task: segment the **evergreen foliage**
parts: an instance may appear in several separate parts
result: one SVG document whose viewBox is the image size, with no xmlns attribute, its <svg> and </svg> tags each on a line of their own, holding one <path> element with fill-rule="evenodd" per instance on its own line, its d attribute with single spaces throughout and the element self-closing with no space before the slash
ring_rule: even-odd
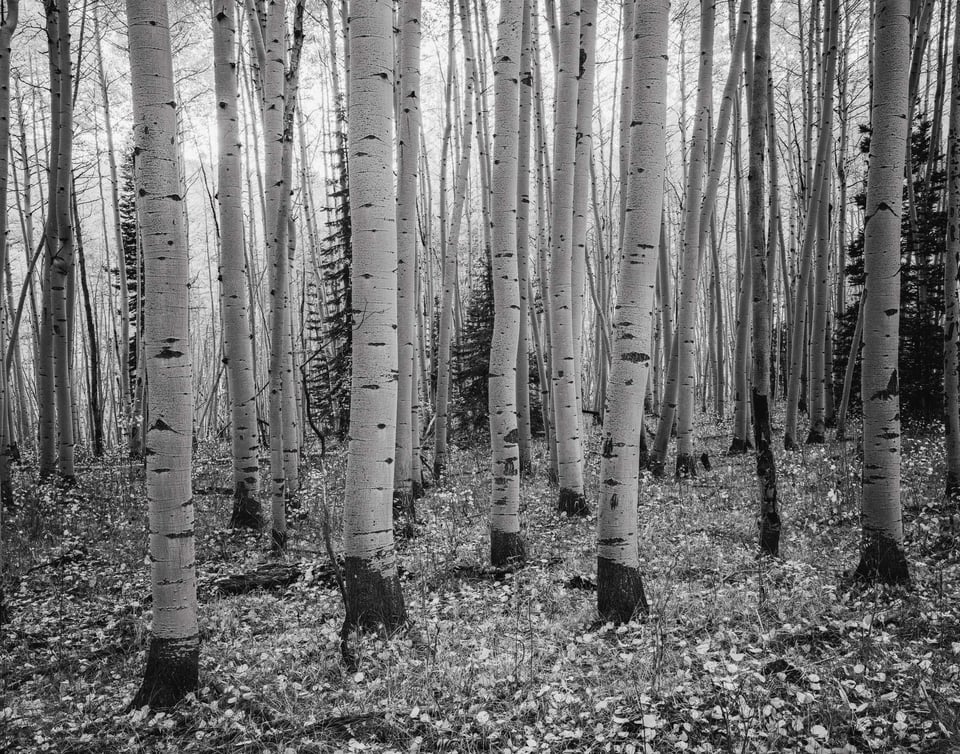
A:
<svg viewBox="0 0 960 754">
<path fill-rule="evenodd" d="M 488 254 L 484 256 L 478 267 L 475 283 L 470 295 L 463 324 L 463 331 L 455 348 L 455 400 L 452 407 L 453 419 L 465 435 L 476 434 L 478 439 L 485 439 L 488 428 L 488 386 L 489 364 L 494 322 L 494 305 L 492 285 L 491 268 Z"/>
<path fill-rule="evenodd" d="M 946 221 L 945 205 L 946 177 L 942 152 L 931 155 L 930 133 L 931 121 L 922 118 L 915 125 L 911 137 L 911 172 L 914 202 L 912 208 L 910 192 L 905 184 L 901 244 L 900 380 L 900 399 L 904 414 L 912 418 L 929 419 L 939 417 L 942 405 L 943 366 L 941 329 L 944 310 L 943 289 L 943 251 L 945 247 Z M 855 293 L 838 319 L 835 337 L 834 382 L 837 392 L 841 391 L 864 281 L 863 251 L 864 236 L 862 228 L 848 247 L 845 272 L 848 285 Z M 860 363 L 855 366 L 851 403 L 860 401 Z M 859 208 L 865 208 L 866 195 L 863 191 L 854 198 Z M 869 149 L 869 137 L 865 136 L 860 149 L 866 154 Z"/>
</svg>

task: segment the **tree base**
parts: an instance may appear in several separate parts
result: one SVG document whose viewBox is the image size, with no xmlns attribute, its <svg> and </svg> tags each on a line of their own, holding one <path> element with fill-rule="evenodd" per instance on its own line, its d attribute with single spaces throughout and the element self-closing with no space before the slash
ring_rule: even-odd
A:
<svg viewBox="0 0 960 754">
<path fill-rule="evenodd" d="M 598 557 L 597 566 L 597 586 L 598 610 L 602 619 L 616 623 L 625 623 L 637 616 L 646 615 L 649 609 L 644 593 L 641 576 L 638 569 L 632 568 L 603 557 Z"/>
<path fill-rule="evenodd" d="M 797 444 L 792 435 L 788 434 L 785 434 L 784 439 L 784 449 L 787 451 L 794 451 L 799 449 Z"/>
<path fill-rule="evenodd" d="M 759 554 L 762 556 L 774 557 L 775 558 L 779 557 L 779 545 L 781 529 L 779 518 L 776 523 L 761 522 L 759 537 Z"/>
<path fill-rule="evenodd" d="M 693 454 L 677 454 L 676 465 L 675 478 L 688 478 L 697 476 L 696 464 L 698 462 Z"/>
<path fill-rule="evenodd" d="M 810 429 L 806 440 L 806 444 L 824 444 L 825 440 L 825 426 L 823 422 L 816 422 Z"/>
<path fill-rule="evenodd" d="M 241 482 L 234 491 L 234 505 L 229 525 L 230 529 L 243 529 L 260 530 L 265 524 L 260 502 L 248 493 L 245 486 Z"/>
<path fill-rule="evenodd" d="M 648 463 L 648 469 L 654 478 L 660 479 L 665 476 L 665 463 L 662 459 L 651 457 Z"/>
<path fill-rule="evenodd" d="M 946 509 L 951 511 L 960 509 L 960 479 L 952 479 L 948 477 L 945 489 L 944 498 L 944 502 Z"/>
<path fill-rule="evenodd" d="M 585 517 L 590 514 L 590 508 L 582 492 L 577 492 L 568 488 L 561 488 L 559 492 L 558 510 L 562 513 L 573 516 Z"/>
<path fill-rule="evenodd" d="M 861 551 L 861 558 L 854 575 L 854 579 L 866 583 L 879 583 L 909 585 L 910 579 L 907 561 L 901 544 L 894 540 L 880 533 L 867 533 L 865 537 Z"/>
<path fill-rule="evenodd" d="M 490 549 L 491 565 L 495 567 L 503 567 L 511 565 L 519 565 L 524 563 L 526 559 L 526 551 L 524 542 L 519 532 L 511 532 L 491 531 Z"/>
<path fill-rule="evenodd" d="M 421 480 L 414 480 L 412 487 L 412 493 L 414 500 L 421 499 L 424 495 L 425 486 Z"/>
<path fill-rule="evenodd" d="M 351 628 L 376 629 L 382 626 L 388 633 L 393 633 L 405 624 L 406 616 L 402 591 L 395 567 L 386 575 L 370 567 L 363 559 L 356 557 L 346 557 L 344 564 L 344 573 L 346 592 L 346 614 L 345 625 Z"/>
<path fill-rule="evenodd" d="M 446 457 L 438 456 L 434 458 L 433 468 L 433 475 L 435 482 L 439 482 L 442 477 L 445 470 L 446 462 Z"/>
<path fill-rule="evenodd" d="M 176 639 L 151 637 L 144 678 L 139 690 L 130 705 L 130 709 L 139 709 L 145 706 L 155 709 L 168 709 L 174 706 L 188 694 L 196 691 L 199 686 L 199 636 L 195 635 L 184 639 Z"/>
<path fill-rule="evenodd" d="M 279 531 L 275 529 L 271 529 L 271 552 L 277 555 L 279 555 L 285 552 L 288 540 L 288 533 L 285 531 Z"/>
</svg>

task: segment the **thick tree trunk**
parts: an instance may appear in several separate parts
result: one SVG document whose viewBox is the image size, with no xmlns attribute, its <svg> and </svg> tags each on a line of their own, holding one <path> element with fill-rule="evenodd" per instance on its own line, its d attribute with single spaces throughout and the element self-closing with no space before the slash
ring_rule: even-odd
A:
<svg viewBox="0 0 960 754">
<path fill-rule="evenodd" d="M 604 619 L 622 622 L 647 609 L 639 568 L 637 533 L 637 506 L 640 451 L 643 437 L 643 399 L 650 367 L 651 331 L 661 226 L 665 164 L 666 71 L 669 6 L 667 0 L 637 3 L 633 39 L 623 43 L 633 45 L 632 68 L 633 94 L 630 134 L 630 154 L 623 242 L 619 264 L 620 272 L 618 301 L 613 326 L 614 336 L 601 462 L 601 495 L 598 508 L 598 610 Z"/>
<path fill-rule="evenodd" d="M 146 488 L 149 510 L 150 552 L 153 601 L 152 633 L 144 680 L 131 706 L 169 707 L 197 688 L 199 647 L 191 477 L 192 418 L 192 381 L 188 321 L 189 299 L 189 265 L 184 227 L 176 139 L 176 117 L 172 63 L 166 3 L 155 0 L 127 0 L 127 8 L 136 160 L 136 182 L 146 281 L 144 347 L 149 392 L 146 443 Z"/>
<path fill-rule="evenodd" d="M 234 506 L 230 522 L 231 527 L 261 528 L 263 521 L 259 496 L 258 431 L 256 419 L 256 390 L 246 286 L 247 270 L 243 237 L 243 216 L 241 178 L 241 145 L 238 105 L 239 97 L 236 54 L 236 3 L 232 0 L 215 0 L 213 7 L 214 70 L 217 106 L 218 156 L 217 196 L 219 208 L 220 248 L 220 290 L 223 325 L 223 351 L 229 389 Z"/>
<path fill-rule="evenodd" d="M 392 632 L 405 622 L 405 610 L 396 565 L 392 517 L 393 457 L 395 450 L 398 358 L 396 325 L 397 305 L 397 242 L 393 184 L 393 85 L 392 4 L 386 0 L 353 0 L 349 30 L 352 61 L 349 76 L 349 162 L 351 197 L 353 323 L 351 409 L 344 509 L 344 540 L 347 626 L 384 626 Z"/>
<path fill-rule="evenodd" d="M 517 376 L 516 368 L 520 329 L 520 297 L 517 257 L 517 185 L 520 70 L 519 66 L 523 20 L 523 0 L 501 0 L 497 47 L 494 63 L 495 120 L 492 175 L 492 194 L 490 226 L 492 242 L 492 279 L 494 302 L 494 318 L 489 367 L 488 397 L 492 460 L 490 532 L 491 561 L 494 567 L 525 559 L 519 524 L 520 465 L 516 406 Z"/>
<path fill-rule="evenodd" d="M 900 296 L 900 236 L 905 152 L 908 136 L 907 128 L 909 53 L 909 0 L 878 0 L 875 20 L 876 50 L 883 50 L 883 64 L 877 66 L 871 117 L 872 127 L 868 174 L 864 247 L 865 285 L 868 292 L 864 312 L 864 340 L 861 388 L 863 403 L 862 544 L 857 576 L 865 580 L 898 583 L 910 581 L 904 550 L 900 489 L 900 423 L 898 355 Z"/>
</svg>

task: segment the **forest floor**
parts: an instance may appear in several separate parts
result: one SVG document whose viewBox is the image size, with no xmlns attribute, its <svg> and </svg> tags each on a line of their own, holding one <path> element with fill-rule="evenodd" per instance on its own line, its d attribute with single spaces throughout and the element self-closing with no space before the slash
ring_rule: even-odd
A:
<svg viewBox="0 0 960 754">
<path fill-rule="evenodd" d="M 650 614 L 645 621 L 616 626 L 598 622 L 595 606 L 595 519 L 559 518 L 541 457 L 523 487 L 523 520 L 530 563 L 511 575 L 486 571 L 487 458 L 484 449 L 457 451 L 446 479 L 419 502 L 419 536 L 398 543 L 410 626 L 394 638 L 354 637 L 359 666 L 348 670 L 338 649 L 343 606 L 323 545 L 322 523 L 326 506 L 338 545 L 345 454 L 308 458 L 287 561 L 298 565 L 302 576 L 282 589 L 226 597 L 220 579 L 268 563 L 266 536 L 229 532 L 229 465 L 224 448 L 201 448 L 195 468 L 201 648 L 201 690 L 171 712 L 126 711 L 142 674 L 150 617 L 142 470 L 122 461 L 82 466 L 79 485 L 68 493 L 30 488 L 28 468 L 17 485 L 22 505 L 4 518 L 4 581 L 10 615 L 0 634 L 0 751 L 78 752 L 570 751 L 575 752 L 960 752 L 960 549 L 957 520 L 940 507 L 943 478 L 942 434 L 913 435 L 904 440 L 903 497 L 912 589 L 853 588 L 847 577 L 858 561 L 859 464 L 855 443 L 827 444 L 788 455 L 777 449 L 784 522 L 781 560 L 756 559 L 756 484 L 752 456 L 725 457 L 728 433 L 709 423 L 700 428 L 714 468 L 687 482 L 644 478 L 639 506 L 641 554 Z M 588 475 L 591 501 L 597 500 L 597 436 L 589 446 Z"/>
</svg>

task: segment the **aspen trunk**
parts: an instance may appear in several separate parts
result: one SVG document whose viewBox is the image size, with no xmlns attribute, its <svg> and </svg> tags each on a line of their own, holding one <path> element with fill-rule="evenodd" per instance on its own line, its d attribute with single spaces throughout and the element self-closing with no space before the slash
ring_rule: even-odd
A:
<svg viewBox="0 0 960 754">
<path fill-rule="evenodd" d="M 898 354 L 900 293 L 900 237 L 905 151 L 908 137 L 909 0 L 878 0 L 875 18 L 876 50 L 883 50 L 883 64 L 877 66 L 871 116 L 872 129 L 868 173 L 864 247 L 865 285 L 868 293 L 864 310 L 864 340 L 861 388 L 863 402 L 862 541 L 861 558 L 856 575 L 868 581 L 909 582 L 909 574 L 903 547 L 903 531 L 900 495 L 900 428 Z"/>
<path fill-rule="evenodd" d="M 169 707 L 197 688 L 199 647 L 191 477 L 192 418 L 192 381 L 188 321 L 189 266 L 184 228 L 177 148 L 172 61 L 166 3 L 155 0 L 127 0 L 127 8 L 135 146 L 137 150 L 136 179 L 146 281 L 143 339 L 148 383 L 148 424 L 146 432 L 146 488 L 149 510 L 150 552 L 153 605 L 152 632 L 144 680 L 131 706 Z"/>
<path fill-rule="evenodd" d="M 587 515 L 589 508 L 584 497 L 583 476 L 583 459 L 576 362 L 579 357 L 575 350 L 574 311 L 572 283 L 574 246 L 573 219 L 576 164 L 576 125 L 580 40 L 580 0 L 563 0 L 561 7 L 560 52 L 557 70 L 556 114 L 554 128 L 553 194 L 551 228 L 550 318 L 552 359 L 551 392 L 553 403 L 558 461 L 559 500 L 558 507 L 561 512 L 576 515 Z"/>
<path fill-rule="evenodd" d="M 491 516 L 491 562 L 495 567 L 524 559 L 524 547 L 519 528 L 520 468 L 516 404 L 517 380 L 517 358 L 520 329 L 520 297 L 517 257 L 517 185 L 520 70 L 519 66 L 523 20 L 523 0 L 501 0 L 497 47 L 494 63 L 495 120 L 492 175 L 492 194 L 490 227 L 492 242 L 492 278 L 494 302 L 494 321 L 489 364 L 488 400 L 492 455 Z"/>
<path fill-rule="evenodd" d="M 630 155 L 623 243 L 620 258 L 619 296 L 613 325 L 614 337 L 601 463 L 601 496 L 598 508 L 598 609 L 604 620 L 629 621 L 635 613 L 648 610 L 639 569 L 636 512 L 641 438 L 643 433 L 643 400 L 650 364 L 650 340 L 661 225 L 665 164 L 666 60 L 669 3 L 665 0 L 637 3 L 633 39 L 624 43 L 634 45 L 632 61 L 633 94 L 630 133 Z"/>
<path fill-rule="evenodd" d="M 231 442 L 234 504 L 230 527 L 259 528 L 263 523 L 259 498 L 258 431 L 256 420 L 256 390 L 246 286 L 247 271 L 243 238 L 243 216 L 241 178 L 241 145 L 238 105 L 239 97 L 236 54 L 236 3 L 232 0 L 216 0 L 213 7 L 214 70 L 217 106 L 218 154 L 217 198 L 219 207 L 220 249 L 220 289 L 223 324 L 223 349 L 230 396 Z"/>
<path fill-rule="evenodd" d="M 349 75 L 349 154 L 350 204 L 353 260 L 351 281 L 353 301 L 351 408 L 343 525 L 345 564 L 347 626 L 384 626 L 390 632 L 405 622 L 405 610 L 398 576 L 393 536 L 392 495 L 396 424 L 398 350 L 397 345 L 397 241 L 393 183 L 393 95 L 392 4 L 384 0 L 353 0 L 349 28 L 351 63 Z"/>
<path fill-rule="evenodd" d="M 752 410 L 757 474 L 759 485 L 759 548 L 763 555 L 778 556 L 781 522 L 778 507 L 778 493 L 769 404 L 770 382 L 770 303 L 768 299 L 767 270 L 768 249 L 764 234 L 764 164 L 767 108 L 766 104 L 769 58 L 770 10 L 771 0 L 757 0 L 756 43 L 751 86 L 750 123 L 750 160 L 748 173 L 751 253 L 753 347 Z"/>
<path fill-rule="evenodd" d="M 420 0 L 403 0 L 401 7 L 399 98 L 397 148 L 398 165 L 397 200 L 398 292 L 397 296 L 399 360 L 397 414 L 396 459 L 394 473 L 394 503 L 408 518 L 411 525 L 414 517 L 413 425 L 416 420 L 413 410 L 414 398 L 417 388 L 415 365 L 416 311 L 416 268 L 418 233 L 417 224 L 417 188 L 420 147 Z"/>
<path fill-rule="evenodd" d="M 960 302 L 958 298 L 958 276 L 960 272 L 960 4 L 955 18 L 951 93 L 950 122 L 948 136 L 947 160 L 948 220 L 946 252 L 944 258 L 944 370 L 946 467 L 945 499 L 954 506 L 960 501 Z"/>
</svg>

